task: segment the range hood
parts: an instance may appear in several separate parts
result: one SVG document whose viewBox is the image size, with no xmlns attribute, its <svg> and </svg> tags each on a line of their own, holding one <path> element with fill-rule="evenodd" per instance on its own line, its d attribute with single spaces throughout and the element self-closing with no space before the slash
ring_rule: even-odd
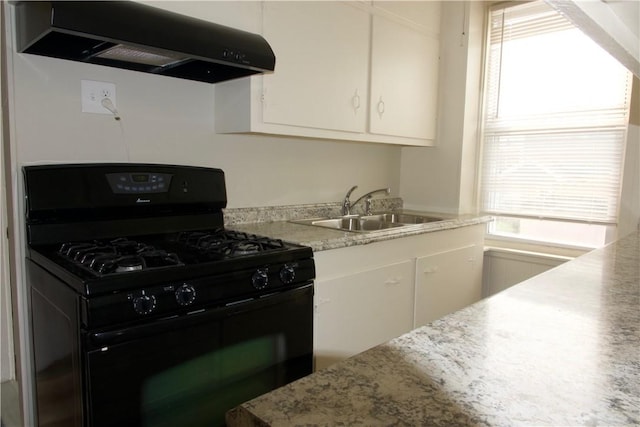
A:
<svg viewBox="0 0 640 427">
<path fill-rule="evenodd" d="M 18 52 L 41 55 L 211 83 L 272 71 L 275 66 L 275 57 L 271 48 L 264 38 L 259 35 L 170 12 L 150 6 L 127 1 L 25 1 L 16 3 L 16 35 Z"/>
</svg>

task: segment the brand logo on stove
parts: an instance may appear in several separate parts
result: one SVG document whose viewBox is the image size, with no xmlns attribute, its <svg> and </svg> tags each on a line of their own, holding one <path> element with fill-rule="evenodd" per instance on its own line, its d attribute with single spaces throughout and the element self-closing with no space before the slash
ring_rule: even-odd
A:
<svg viewBox="0 0 640 427">
<path fill-rule="evenodd" d="M 149 199 L 144 199 L 138 198 L 136 201 L 136 203 L 149 203 L 152 201 Z"/>
</svg>

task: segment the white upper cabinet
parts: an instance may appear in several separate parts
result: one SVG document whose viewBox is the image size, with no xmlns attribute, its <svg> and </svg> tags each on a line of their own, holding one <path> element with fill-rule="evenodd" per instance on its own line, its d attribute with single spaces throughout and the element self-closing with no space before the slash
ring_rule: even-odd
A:
<svg viewBox="0 0 640 427">
<path fill-rule="evenodd" d="M 438 40 L 411 27 L 383 16 L 373 16 L 371 62 L 370 131 L 373 133 L 431 140 L 435 138 L 437 107 L 439 48 Z"/>
<path fill-rule="evenodd" d="M 215 125 L 217 133 L 258 133 L 410 145 L 434 145 L 438 78 L 440 2 L 385 2 L 381 3 L 320 1 L 316 2 L 262 2 L 263 27 L 262 33 L 274 50 L 276 57 L 275 73 L 218 83 L 215 86 Z"/>
<path fill-rule="evenodd" d="M 264 7 L 264 36 L 275 50 L 277 61 L 276 72 L 263 77 L 263 122 L 353 132 L 364 132 L 366 123 L 367 79 L 368 73 L 369 17 L 366 12 L 344 3 L 306 2 L 265 2 Z"/>
<path fill-rule="evenodd" d="M 434 140 L 436 131 L 439 54 L 439 43 L 441 4 L 436 1 L 375 1 L 372 27 L 371 66 L 370 133 L 391 135 L 430 140 Z"/>
</svg>

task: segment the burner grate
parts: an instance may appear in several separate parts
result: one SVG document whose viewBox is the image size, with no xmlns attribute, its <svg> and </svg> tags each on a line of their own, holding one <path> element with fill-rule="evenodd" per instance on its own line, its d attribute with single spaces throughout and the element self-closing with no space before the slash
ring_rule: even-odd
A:
<svg viewBox="0 0 640 427">
<path fill-rule="evenodd" d="M 85 269 L 96 275 L 102 275 L 128 272 L 158 268 L 172 267 L 184 265 L 179 258 L 177 254 L 158 249 L 150 245 L 125 238 L 120 238 L 106 242 L 101 241 L 85 242 L 70 242 L 62 244 L 58 251 L 59 255 L 76 265 Z"/>
<path fill-rule="evenodd" d="M 208 262 L 221 262 L 226 259 L 255 256 L 267 252 L 288 249 L 281 240 L 220 228 L 211 230 L 180 232 L 175 234 L 157 235 L 142 238 L 143 242 L 123 237 L 108 241 L 98 240 L 82 242 L 70 242 L 62 244 L 57 251 L 59 256 L 96 276 L 178 266 Z"/>
<path fill-rule="evenodd" d="M 258 236 L 247 233 L 230 230 L 217 229 L 212 231 L 181 232 L 178 238 L 178 242 L 184 244 L 188 247 L 204 255 L 214 255 L 230 257 L 250 255 L 271 250 L 285 249 L 285 245 L 281 240 Z"/>
</svg>

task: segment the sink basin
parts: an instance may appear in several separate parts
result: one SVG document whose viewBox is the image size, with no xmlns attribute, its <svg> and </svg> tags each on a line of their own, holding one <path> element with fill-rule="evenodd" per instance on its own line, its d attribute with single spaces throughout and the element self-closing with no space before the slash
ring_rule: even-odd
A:
<svg viewBox="0 0 640 427">
<path fill-rule="evenodd" d="M 363 216 L 355 215 L 336 218 L 319 218 L 290 221 L 295 223 L 322 227 L 345 231 L 354 232 L 367 233 L 394 228 L 407 227 L 414 225 L 437 221 L 441 221 L 442 218 L 410 214 L 388 212 L 390 213 L 380 213 Z"/>
<path fill-rule="evenodd" d="M 409 224 L 421 224 L 431 222 L 439 221 L 443 220 L 442 218 L 418 215 L 402 213 L 381 213 L 361 217 L 362 219 L 369 220 L 373 220 L 377 221 L 390 223 Z"/>
<path fill-rule="evenodd" d="M 310 222 L 310 225 L 318 226 L 342 230 L 360 232 L 364 232 L 387 229 L 402 226 L 405 224 L 381 221 L 373 218 L 363 217 L 343 217 L 341 218 L 315 220 Z"/>
</svg>

